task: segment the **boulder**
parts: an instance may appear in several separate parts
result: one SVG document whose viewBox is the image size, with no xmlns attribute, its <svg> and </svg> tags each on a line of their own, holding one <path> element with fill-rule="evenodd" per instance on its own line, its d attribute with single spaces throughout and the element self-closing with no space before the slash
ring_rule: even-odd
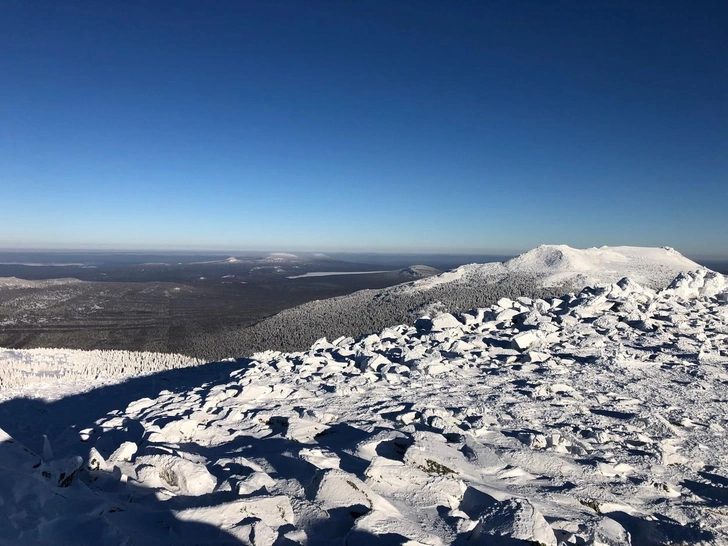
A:
<svg viewBox="0 0 728 546">
<path fill-rule="evenodd" d="M 436 331 L 440 331 L 453 328 L 459 328 L 463 326 L 463 324 L 456 317 L 449 313 L 443 313 L 432 319 L 432 330 Z"/>
<path fill-rule="evenodd" d="M 139 481 L 146 486 L 166 488 L 184 495 L 198 496 L 210 493 L 214 490 L 217 484 L 217 480 L 207 469 L 203 464 L 193 462 L 174 455 L 148 455 L 136 458 L 136 470 Z"/>
<path fill-rule="evenodd" d="M 513 348 L 518 350 L 523 351 L 534 345 L 541 340 L 536 331 L 526 331 L 515 335 L 512 339 L 512 343 Z"/>
<path fill-rule="evenodd" d="M 557 546 L 557 540 L 553 530 L 543 516 L 531 502 L 525 499 L 510 499 L 505 501 L 498 502 L 481 514 L 477 524 L 472 532 L 470 541 L 476 544 L 487 545 L 505 543 L 510 540 L 541 546 Z"/>
</svg>

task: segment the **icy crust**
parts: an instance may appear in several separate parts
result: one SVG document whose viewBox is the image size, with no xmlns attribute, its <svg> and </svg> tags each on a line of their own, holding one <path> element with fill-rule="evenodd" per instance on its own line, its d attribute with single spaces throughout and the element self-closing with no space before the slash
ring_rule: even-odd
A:
<svg viewBox="0 0 728 546">
<path fill-rule="evenodd" d="M 360 338 L 321 339 L 307 351 L 295 353 L 260 352 L 222 384 L 204 384 L 188 392 L 161 392 L 156 399 L 140 399 L 89 425 L 77 445 L 77 454 L 46 455 L 37 469 L 32 454 L 18 467 L 18 453 L 0 441 L 0 467 L 14 469 L 13 479 L 3 478 L 5 519 L 0 538 L 52 544 L 55 533 L 91 523 L 115 543 L 146 544 L 210 544 L 235 539 L 241 544 L 427 544 L 648 546 L 674 544 L 728 545 L 728 304 L 715 276 L 699 271 L 678 279 L 659 293 L 627 279 L 553 300 L 501 299 L 497 305 L 458 315 L 445 314 L 420 319 L 414 326 L 400 325 Z M 176 522 L 203 522 L 226 535 L 187 536 Z M 52 493 L 72 490 L 65 505 Z M 20 494 L 32 483 L 31 502 Z M 89 503 L 86 489 L 96 494 L 97 504 Z"/>
</svg>

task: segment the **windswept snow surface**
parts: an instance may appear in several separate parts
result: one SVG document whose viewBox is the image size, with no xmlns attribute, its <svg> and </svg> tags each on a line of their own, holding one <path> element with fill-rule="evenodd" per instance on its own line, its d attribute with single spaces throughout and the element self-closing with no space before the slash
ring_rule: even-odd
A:
<svg viewBox="0 0 728 546">
<path fill-rule="evenodd" d="M 26 413 L 14 439 L 22 442 L 54 420 L 74 427 L 45 445 L 42 455 L 30 452 L 8 436 L 0 439 L 0 543 L 65 544 L 423 544 L 648 546 L 674 544 L 728 545 L 728 299 L 723 278 L 703 269 L 682 275 L 660 293 L 626 279 L 555 300 L 502 299 L 494 306 L 458 315 L 443 314 L 360 338 L 321 339 L 307 351 L 295 353 L 263 352 L 244 362 L 225 379 L 200 383 L 192 389 L 167 390 L 148 398 L 131 398 L 111 412 L 70 417 L 66 399 L 40 413 Z"/>
</svg>

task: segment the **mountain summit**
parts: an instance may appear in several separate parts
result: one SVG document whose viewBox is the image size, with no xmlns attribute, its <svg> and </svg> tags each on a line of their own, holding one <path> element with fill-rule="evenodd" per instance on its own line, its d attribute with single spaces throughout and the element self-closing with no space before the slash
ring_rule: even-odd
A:
<svg viewBox="0 0 728 546">
<path fill-rule="evenodd" d="M 564 245 L 542 245 L 504 263 L 505 269 L 511 272 L 532 273 L 544 277 L 544 285 L 560 284 L 576 275 L 588 276 L 590 280 L 599 283 L 611 283 L 627 276 L 640 283 L 662 288 L 675 277 L 677 273 L 702 269 L 701 265 L 685 257 L 670 247 L 655 248 L 651 247 L 617 246 L 612 247 L 606 246 L 583 249 L 577 249 Z"/>
<path fill-rule="evenodd" d="M 578 290 L 588 285 L 613 283 L 625 277 L 655 289 L 665 288 L 678 274 L 706 268 L 683 256 L 674 249 L 667 247 L 602 246 L 598 248 L 576 249 L 566 245 L 542 245 L 505 262 L 465 265 L 446 273 L 416 282 L 403 289 L 408 290 L 426 290 L 449 283 L 468 284 L 498 281 L 514 275 L 531 277 L 542 287 L 560 286 L 570 290 Z"/>
</svg>

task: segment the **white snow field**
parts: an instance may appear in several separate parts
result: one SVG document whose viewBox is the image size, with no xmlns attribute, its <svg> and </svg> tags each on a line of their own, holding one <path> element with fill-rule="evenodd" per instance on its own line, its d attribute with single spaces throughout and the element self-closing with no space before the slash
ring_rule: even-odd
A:
<svg viewBox="0 0 728 546">
<path fill-rule="evenodd" d="M 220 544 L 358 544 L 563 545 L 728 545 L 728 284 L 722 275 L 697 267 L 658 291 L 625 278 L 556 299 L 502 298 L 497 305 L 456 315 L 442 314 L 359 338 L 321 339 L 308 350 L 296 353 L 262 352 L 245 359 L 161 372 L 57 399 L 13 398 L 0 404 L 0 544 L 124 544 L 133 545 Z M 632 268 L 650 281 L 653 270 Z M 635 264 L 645 263 L 634 249 Z M 665 266 L 677 267 L 681 256 Z"/>
</svg>

